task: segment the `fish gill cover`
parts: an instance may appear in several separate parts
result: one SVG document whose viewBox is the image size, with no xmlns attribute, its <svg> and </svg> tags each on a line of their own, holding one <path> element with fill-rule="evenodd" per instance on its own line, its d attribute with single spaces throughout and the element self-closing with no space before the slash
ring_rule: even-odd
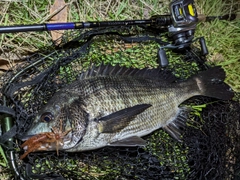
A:
<svg viewBox="0 0 240 180">
<path fill-rule="evenodd" d="M 24 179 L 167 179 L 236 179 L 240 177 L 240 142 L 239 101 L 224 101 L 206 97 L 191 98 L 182 105 L 191 107 L 195 110 L 190 112 L 186 128 L 183 133 L 182 142 L 178 142 L 161 129 L 157 130 L 143 138 L 148 144 L 144 147 L 106 147 L 91 151 L 68 153 L 64 151 L 59 151 L 59 155 L 54 151 L 33 152 L 27 155 L 23 160 L 18 159 L 25 151 L 20 147 L 22 143 L 21 138 L 30 128 L 34 118 L 39 111 L 55 93 L 78 78 L 80 73 L 89 68 L 93 64 L 98 67 L 102 63 L 136 68 L 156 68 L 158 65 L 156 53 L 162 38 L 158 33 L 141 27 L 101 28 L 90 30 L 81 30 L 72 32 L 63 39 L 59 49 L 51 52 L 37 53 L 26 59 L 22 64 L 5 75 L 1 91 L 6 100 L 6 104 L 15 111 L 16 133 L 13 143 L 6 147 L 6 154 L 12 153 L 16 165 L 15 169 Z M 200 71 L 209 69 L 210 65 L 205 63 L 205 59 L 201 57 L 198 48 L 195 47 L 188 49 L 180 54 L 168 53 L 170 64 L 164 71 L 171 71 L 180 81 L 196 74 Z"/>
</svg>

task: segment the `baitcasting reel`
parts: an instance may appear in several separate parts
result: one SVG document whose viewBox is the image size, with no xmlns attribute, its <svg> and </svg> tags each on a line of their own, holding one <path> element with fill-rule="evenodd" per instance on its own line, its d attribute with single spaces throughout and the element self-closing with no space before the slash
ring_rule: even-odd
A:
<svg viewBox="0 0 240 180">
<path fill-rule="evenodd" d="M 175 1 L 170 4 L 170 8 L 172 19 L 172 25 L 169 25 L 168 28 L 169 32 L 169 36 L 173 38 L 175 45 L 180 45 L 179 49 L 180 48 L 182 48 L 187 47 L 187 43 L 192 41 L 194 37 L 194 34 L 197 22 L 198 22 L 197 13 L 193 3 L 193 0 L 185 0 L 181 1 Z"/>
<path fill-rule="evenodd" d="M 182 50 L 189 47 L 194 40 L 194 35 L 197 23 L 198 23 L 198 17 L 196 9 L 194 5 L 194 1 L 192 0 L 174 0 L 170 5 L 170 9 L 171 15 L 164 18 L 168 19 L 169 17 L 168 34 L 169 38 L 171 39 L 173 43 L 160 47 L 159 51 L 158 52 L 159 63 L 162 67 L 166 67 L 168 64 L 168 60 L 164 48 L 180 50 Z M 201 46 L 202 55 L 204 56 L 208 54 L 208 52 L 204 37 L 199 37 L 199 42 Z M 156 20 L 156 26 L 161 25 L 162 17 L 163 16 L 153 16 L 152 19 Z"/>
</svg>

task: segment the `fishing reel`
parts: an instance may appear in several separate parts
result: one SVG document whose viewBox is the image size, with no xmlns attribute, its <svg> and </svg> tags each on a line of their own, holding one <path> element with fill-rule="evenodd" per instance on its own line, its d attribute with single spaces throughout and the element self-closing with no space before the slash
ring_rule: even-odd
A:
<svg viewBox="0 0 240 180">
<path fill-rule="evenodd" d="M 192 41 L 194 37 L 195 29 L 198 22 L 197 13 L 193 3 L 193 0 L 178 0 L 176 1 L 175 1 L 170 4 L 170 8 L 172 19 L 172 23 L 173 24 L 168 27 L 169 32 L 169 36 L 173 38 L 175 45 L 179 45 L 180 47 L 178 48 L 184 48 L 188 46 L 188 43 Z"/>
<path fill-rule="evenodd" d="M 173 49 L 179 51 L 181 51 L 185 49 L 190 47 L 190 46 L 194 41 L 199 40 L 199 41 L 201 48 L 201 52 L 204 56 L 208 54 L 208 52 L 204 37 L 201 37 L 194 40 L 194 35 L 197 23 L 198 23 L 198 16 L 197 11 L 194 5 L 194 1 L 192 0 L 174 0 L 170 5 L 170 10 L 171 14 L 172 15 L 164 17 L 170 22 L 168 26 L 168 36 L 172 43 L 164 46 L 161 46 L 158 52 L 158 54 L 159 62 L 160 66 L 165 67 L 168 65 L 168 61 L 165 50 L 163 49 Z M 160 24 L 161 26 L 162 16 L 153 16 L 152 19 L 156 20 L 156 25 Z"/>
</svg>

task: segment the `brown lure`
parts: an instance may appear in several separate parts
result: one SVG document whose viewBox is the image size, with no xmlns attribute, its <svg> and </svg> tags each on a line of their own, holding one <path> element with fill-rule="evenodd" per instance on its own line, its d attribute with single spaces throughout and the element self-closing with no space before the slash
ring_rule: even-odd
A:
<svg viewBox="0 0 240 180">
<path fill-rule="evenodd" d="M 22 155 L 20 157 L 21 160 L 25 158 L 28 154 L 37 150 L 46 150 L 46 148 L 40 148 L 43 144 L 48 143 L 56 143 L 56 147 L 57 155 L 59 155 L 58 151 L 59 147 L 58 149 L 60 143 L 63 144 L 63 138 L 73 129 L 68 130 L 64 132 L 62 132 L 62 126 L 61 124 L 60 129 L 55 128 L 52 128 L 52 132 L 47 132 L 38 134 L 30 138 L 21 145 L 20 147 L 23 148 L 27 146 L 27 148 L 26 152 Z"/>
</svg>

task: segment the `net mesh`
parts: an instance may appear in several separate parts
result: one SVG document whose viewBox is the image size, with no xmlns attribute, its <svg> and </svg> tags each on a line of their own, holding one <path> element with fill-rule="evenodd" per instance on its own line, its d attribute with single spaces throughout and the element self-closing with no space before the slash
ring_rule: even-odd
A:
<svg viewBox="0 0 240 180">
<path fill-rule="evenodd" d="M 18 147 L 22 143 L 18 139 L 30 126 L 34 117 L 40 109 L 51 97 L 59 89 L 74 81 L 83 70 L 88 68 L 92 63 L 99 65 L 103 62 L 107 64 L 141 68 L 158 66 L 157 53 L 160 46 L 166 44 L 164 33 L 145 27 L 113 27 L 108 29 L 102 28 L 90 30 L 68 31 L 61 40 L 59 48 L 54 51 L 42 53 L 37 53 L 31 56 L 4 76 L 1 89 L 1 96 L 6 98 L 5 103 L 15 111 L 15 123 L 17 127 L 17 133 L 12 146 L 5 149 L 7 153 L 13 150 L 17 171 L 26 179 L 144 179 L 235 179 L 240 178 L 240 132 L 239 101 L 222 101 L 210 98 L 200 97 L 188 100 L 183 104 L 196 107 L 196 111 L 191 112 L 183 138 L 183 143 L 176 142 L 166 133 L 160 129 L 145 137 L 148 146 L 127 148 L 121 147 L 107 147 L 92 151 L 77 153 L 68 153 L 61 151 L 57 157 L 56 152 L 37 152 L 31 153 L 23 161 L 18 158 L 24 151 Z M 200 56 L 199 48 L 193 47 L 180 53 L 175 53 L 171 51 L 166 51 L 171 64 L 166 68 L 171 70 L 179 79 L 184 79 L 200 71 L 208 68 L 204 58 Z M 236 93 L 236 100 L 240 95 Z"/>
</svg>

